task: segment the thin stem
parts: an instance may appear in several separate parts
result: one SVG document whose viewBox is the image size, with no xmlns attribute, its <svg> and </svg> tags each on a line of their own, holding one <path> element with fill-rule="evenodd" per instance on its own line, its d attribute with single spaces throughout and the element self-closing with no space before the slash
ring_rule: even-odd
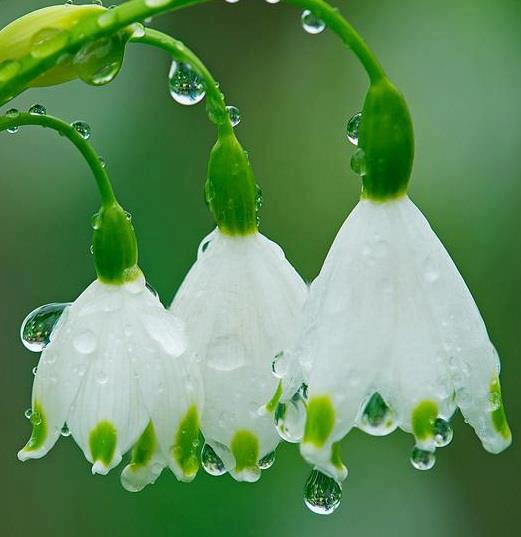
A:
<svg viewBox="0 0 521 537">
<path fill-rule="evenodd" d="M 116 203 L 116 199 L 114 195 L 110 180 L 102 164 L 99 156 L 91 145 L 77 132 L 75 128 L 58 118 L 46 115 L 39 115 L 20 112 L 11 116 L 0 116 L 0 132 L 12 128 L 29 125 L 35 125 L 55 130 L 61 135 L 66 137 L 73 143 L 83 156 L 94 174 L 101 197 L 103 206 L 108 207 Z"/>
<path fill-rule="evenodd" d="M 16 59 L 19 64 L 19 68 L 11 78 L 3 81 L 0 87 L 0 104 L 7 102 L 25 89 L 31 81 L 41 74 L 55 66 L 61 58 L 67 55 L 74 55 L 88 42 L 116 33 L 134 23 L 165 12 L 173 11 L 198 4 L 205 3 L 211 0 L 166 0 L 162 2 L 147 0 L 130 0 L 112 9 L 99 14 L 90 15 L 70 29 L 66 43 L 44 57 L 36 57 L 29 53 L 23 57 Z M 362 38 L 346 20 L 332 7 L 323 0 L 284 0 L 294 5 L 309 9 L 326 23 L 358 57 L 366 70 L 372 82 L 377 81 L 385 77 L 385 73 L 374 55 Z"/>
<path fill-rule="evenodd" d="M 162 32 L 146 27 L 144 35 L 134 36 L 131 38 L 131 42 L 144 44 L 156 47 L 165 51 L 171 56 L 173 60 L 189 64 L 204 82 L 208 103 L 207 107 L 210 120 L 218 124 L 220 129 L 232 128 L 229 116 L 227 112 L 224 96 L 220 90 L 218 84 L 210 72 L 196 54 L 180 41 Z"/>
</svg>

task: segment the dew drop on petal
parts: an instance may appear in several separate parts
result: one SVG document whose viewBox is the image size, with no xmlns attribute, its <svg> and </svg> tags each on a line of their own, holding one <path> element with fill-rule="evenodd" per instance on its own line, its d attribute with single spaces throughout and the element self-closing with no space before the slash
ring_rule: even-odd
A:
<svg viewBox="0 0 521 537">
<path fill-rule="evenodd" d="M 453 436 L 453 431 L 452 427 L 449 422 L 441 418 L 437 418 L 434 423 L 433 430 L 434 440 L 437 447 L 444 447 L 448 445 L 452 440 Z"/>
<path fill-rule="evenodd" d="M 79 120 L 75 121 L 74 121 L 71 125 L 78 134 L 85 140 L 86 140 L 90 139 L 91 135 L 91 128 L 89 124 L 83 121 Z"/>
<path fill-rule="evenodd" d="M 395 419 L 394 413 L 389 407 L 379 393 L 375 392 L 371 397 L 364 408 L 359 425 L 360 429 L 369 434 L 376 436 L 381 436 L 386 435 L 394 431 L 397 425 Z"/>
<path fill-rule="evenodd" d="M 413 467 L 419 470 L 430 470 L 435 464 L 436 460 L 435 453 L 431 451 L 421 449 L 417 447 L 414 447 L 411 456 L 411 463 Z"/>
<path fill-rule="evenodd" d="M 33 412 L 32 408 L 28 408 L 24 413 L 25 418 L 30 420 L 33 414 Z"/>
<path fill-rule="evenodd" d="M 305 10 L 301 16 L 301 20 L 302 26 L 307 33 L 312 34 L 316 34 L 320 33 L 325 29 L 326 25 L 321 19 L 316 16 L 309 10 Z"/>
<path fill-rule="evenodd" d="M 147 282 L 146 283 L 146 287 L 148 290 L 153 296 L 157 298 L 159 297 L 159 293 L 157 291 L 152 285 Z"/>
<path fill-rule="evenodd" d="M 314 513 L 324 515 L 328 515 L 334 512 L 340 504 L 342 493 L 342 488 L 340 483 L 316 469 L 314 469 L 309 476 L 306 482 L 304 492 L 304 500 L 307 507 Z"/>
<path fill-rule="evenodd" d="M 38 370 L 38 368 L 36 365 L 34 368 L 33 366 L 32 373 L 34 375 L 36 375 Z"/>
<path fill-rule="evenodd" d="M 304 401 L 300 398 L 293 398 L 289 401 L 284 403 L 279 403 L 274 415 L 275 424 L 280 437 L 284 440 L 291 443 L 297 443 L 301 441 L 303 437 L 306 417 L 306 409 Z"/>
<path fill-rule="evenodd" d="M 43 351 L 50 341 L 51 334 L 65 309 L 71 305 L 70 303 L 54 303 L 39 307 L 29 314 L 23 322 L 21 328 L 20 335 L 22 342 L 27 349 L 33 352 L 39 352 Z"/>
<path fill-rule="evenodd" d="M 358 146 L 359 133 L 359 129 L 362 116 L 361 113 L 356 113 L 348 122 L 346 131 L 347 137 L 349 142 L 356 146 Z"/>
<path fill-rule="evenodd" d="M 204 83 L 202 79 L 192 68 L 189 64 L 173 61 L 171 67 L 169 74 L 169 83 L 170 93 L 173 99 L 180 104 L 185 105 L 194 105 L 200 102 L 206 95 Z"/>
<path fill-rule="evenodd" d="M 241 115 L 240 111 L 237 107 L 230 105 L 231 106 L 226 106 L 226 109 L 228 113 L 232 126 L 235 127 L 239 125 L 241 121 Z"/>
<path fill-rule="evenodd" d="M 276 457 L 276 453 L 277 452 L 273 451 L 266 455 L 258 461 L 258 467 L 262 470 L 266 470 L 270 468 L 274 464 Z"/>
<path fill-rule="evenodd" d="M 40 104 L 34 104 L 29 108 L 28 112 L 33 115 L 46 115 L 47 111 L 46 107 Z"/>
<path fill-rule="evenodd" d="M 30 420 L 32 425 L 37 426 L 41 424 L 42 422 L 42 417 L 38 411 L 33 411 L 31 415 Z"/>
<path fill-rule="evenodd" d="M 79 353 L 84 354 L 90 354 L 94 352 L 96 348 L 97 344 L 96 337 L 94 333 L 90 330 L 86 330 L 74 337 L 73 342 L 74 347 Z"/>
<path fill-rule="evenodd" d="M 210 445 L 205 443 L 202 450 L 201 455 L 201 459 L 202 465 L 205 471 L 209 474 L 213 476 L 220 476 L 226 473 L 225 466 L 223 462 Z"/>
<path fill-rule="evenodd" d="M 284 367 L 284 354 L 283 352 L 279 352 L 275 357 L 272 363 L 272 372 L 275 377 L 281 379 L 284 375 L 285 371 L 283 365 Z"/>
<path fill-rule="evenodd" d="M 66 437 L 67 437 L 71 436 L 71 432 L 67 425 L 68 424 L 64 424 L 60 432 L 61 436 Z"/>
</svg>

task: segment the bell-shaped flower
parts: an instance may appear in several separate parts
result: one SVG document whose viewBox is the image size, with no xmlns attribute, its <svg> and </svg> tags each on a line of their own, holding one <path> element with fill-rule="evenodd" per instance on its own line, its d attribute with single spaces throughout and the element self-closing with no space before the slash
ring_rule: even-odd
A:
<svg viewBox="0 0 521 537">
<path fill-rule="evenodd" d="M 60 308 L 55 305 L 38 309 L 28 317 L 22 329 L 22 337 L 29 348 L 43 351 L 37 368 L 33 389 L 31 419 L 33 426 L 31 438 L 18 455 L 21 461 L 43 457 L 53 446 L 61 434 L 73 437 L 91 463 L 93 473 L 106 474 L 121 461 L 123 455 L 132 448 L 132 462 L 123 472 L 122 481 L 126 489 L 137 491 L 156 479 L 164 466 L 168 465 L 180 480 L 190 481 L 198 470 L 197 448 L 202 397 L 202 387 L 198 371 L 185 352 L 186 343 L 182 324 L 162 306 L 156 294 L 147 286 L 143 274 L 135 264 L 137 259 L 133 229 L 123 210 L 118 206 L 102 210 L 95 223 L 94 248 L 98 277 L 71 305 L 67 305 L 60 318 L 56 321 Z"/>
<path fill-rule="evenodd" d="M 486 450 L 496 454 L 510 445 L 511 437 L 503 409 L 499 385 L 499 360 L 475 303 L 456 267 L 424 217 L 407 196 L 383 203 L 363 199 L 348 218 L 334 241 L 320 274 L 311 287 L 297 353 L 309 382 L 309 400 L 305 433 L 301 449 L 306 458 L 324 472 L 338 479 L 344 478 L 347 473 L 336 455 L 336 444 L 355 426 L 375 435 L 387 434 L 397 426 L 414 435 L 417 442 L 411 461 L 416 467 L 426 469 L 434 464 L 434 449 L 450 442 L 452 431 L 448 422 L 458 406 L 475 430 Z"/>
<path fill-rule="evenodd" d="M 277 390 L 278 379 L 272 375 L 271 365 L 275 356 L 283 351 L 293 339 L 297 321 L 307 293 L 307 287 L 285 257 L 280 247 L 258 232 L 242 236 L 230 236 L 216 230 L 201 243 L 197 259 L 176 296 L 171 307 L 176 316 L 185 322 L 191 345 L 190 350 L 201 365 L 205 390 L 205 404 L 201 427 L 206 443 L 202 456 L 204 467 L 211 473 L 222 473 L 227 469 L 236 480 L 255 481 L 260 477 L 261 469 L 269 467 L 274 459 L 273 453 L 280 440 L 273 424 L 273 412 L 276 401 L 266 408 L 266 404 Z"/>
</svg>

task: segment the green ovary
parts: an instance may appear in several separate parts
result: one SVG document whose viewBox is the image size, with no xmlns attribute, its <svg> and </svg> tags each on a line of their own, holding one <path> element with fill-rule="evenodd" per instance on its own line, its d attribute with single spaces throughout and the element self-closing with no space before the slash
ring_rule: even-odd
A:
<svg viewBox="0 0 521 537">
<path fill-rule="evenodd" d="M 41 448 L 44 444 L 47 437 L 47 421 L 41 404 L 36 400 L 33 406 L 33 413 L 31 419 L 33 427 L 31 437 L 24 448 L 24 451 L 35 451 Z"/>
<path fill-rule="evenodd" d="M 438 406 L 434 401 L 426 400 L 418 404 L 412 413 L 412 426 L 413 432 L 416 438 L 421 441 L 424 441 L 433 436 L 433 429 L 434 423 L 438 415 Z"/>
<path fill-rule="evenodd" d="M 235 434 L 231 442 L 231 450 L 235 460 L 236 466 L 235 470 L 239 473 L 250 468 L 256 468 L 259 457 L 259 442 L 257 436 L 253 433 L 247 430 L 238 430 Z"/>
<path fill-rule="evenodd" d="M 114 457 L 117 441 L 117 433 L 113 424 L 108 421 L 101 421 L 91 432 L 89 438 L 89 445 L 93 462 L 101 462 L 108 468 Z"/>
<path fill-rule="evenodd" d="M 500 382 L 497 377 L 493 379 L 490 388 L 490 398 L 493 402 L 495 407 L 491 414 L 493 424 L 496 430 L 504 439 L 508 440 L 511 436 L 511 432 L 507 420 L 502 399 Z"/>
<path fill-rule="evenodd" d="M 176 435 L 174 445 L 172 449 L 172 454 L 174 458 L 187 478 L 192 478 L 197 472 L 199 468 L 199 459 L 197 455 L 197 449 L 199 445 L 199 440 L 200 422 L 198 410 L 196 406 L 192 405 L 188 410 L 185 416 L 180 423 Z"/>
<path fill-rule="evenodd" d="M 335 420 L 335 410 L 329 396 L 318 396 L 312 398 L 309 403 L 307 409 L 307 417 L 304 435 L 304 443 L 310 443 L 319 448 L 324 445 L 333 431 Z"/>
</svg>

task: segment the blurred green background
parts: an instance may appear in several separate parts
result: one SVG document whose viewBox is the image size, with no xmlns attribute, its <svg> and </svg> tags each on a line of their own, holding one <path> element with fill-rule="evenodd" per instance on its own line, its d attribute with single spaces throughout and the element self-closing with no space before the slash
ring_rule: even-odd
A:
<svg viewBox="0 0 521 537">
<path fill-rule="evenodd" d="M 3 427 L 0 451 L 3 499 L 0 504 L 1 536 L 221 536 L 261 537 L 274 535 L 307 536 L 514 536 L 521 526 L 521 453 L 516 442 L 521 434 L 520 348 L 521 256 L 520 224 L 521 182 L 521 2 L 517 0 L 339 0 L 335 2 L 362 32 L 408 100 L 416 124 L 417 154 L 411 194 L 448 248 L 474 294 L 502 358 L 504 395 L 514 436 L 514 446 L 498 457 L 485 453 L 470 428 L 457 417 L 453 445 L 441 451 L 434 471 L 416 472 L 408 462 L 412 439 L 399 431 L 382 440 L 354 431 L 343 443 L 350 471 L 341 508 L 330 518 L 310 514 L 302 503 L 302 490 L 308 471 L 295 446 L 280 446 L 276 464 L 257 485 L 237 484 L 230 477 L 212 478 L 201 473 L 191 486 L 180 484 L 167 472 L 142 494 L 130 495 L 120 487 L 118 470 L 106 478 L 92 477 L 87 463 L 71 439 L 62 439 L 44 460 L 21 464 L 15 455 L 30 433 L 24 410 L 30 405 L 31 371 L 38 358 L 20 345 L 17 332 L 26 313 L 42 303 L 73 300 L 94 277 L 90 252 L 90 217 L 99 204 L 94 182 L 84 162 L 68 142 L 42 129 L 26 127 L 16 135 L 1 134 L 0 149 L 2 200 L 0 242 L 2 246 L 0 412 Z M 368 81 L 357 63 L 330 31 L 313 37 L 301 30 L 298 12 L 289 5 L 268 5 L 264 0 L 242 0 L 236 5 L 219 0 L 155 20 L 153 25 L 184 39 L 204 60 L 221 83 L 230 103 L 241 108 L 243 121 L 236 131 L 249 153 L 265 195 L 261 230 L 284 247 L 288 257 L 306 279 L 314 279 L 337 229 L 356 202 L 360 184 L 348 166 L 353 150 L 344 137 L 346 120 L 360 109 Z M 119 198 L 133 215 L 139 238 L 142 268 L 168 303 L 194 259 L 199 241 L 213 227 L 201 195 L 209 151 L 216 134 L 206 119 L 203 106 L 183 107 L 172 102 L 167 89 L 168 58 L 160 52 L 134 45 L 128 49 L 123 72 L 112 85 L 98 90 L 77 82 L 51 89 L 32 90 L 11 104 L 23 110 L 37 101 L 65 120 L 85 119 L 93 126 L 93 143 L 105 158 Z M 48 3 L 44 0 L 1 0 L 0 25 Z"/>
</svg>

